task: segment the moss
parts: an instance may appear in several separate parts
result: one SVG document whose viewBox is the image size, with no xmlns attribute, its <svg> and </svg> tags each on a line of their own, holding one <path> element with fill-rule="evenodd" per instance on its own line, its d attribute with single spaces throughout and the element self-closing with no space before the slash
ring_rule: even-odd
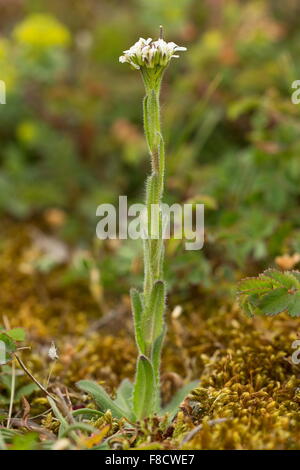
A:
<svg viewBox="0 0 300 470">
<path fill-rule="evenodd" d="M 300 368 L 291 363 L 292 343 L 297 337 L 298 322 L 282 314 L 275 318 L 247 319 L 236 304 L 225 302 L 222 306 L 202 298 L 183 304 L 184 313 L 178 319 L 170 319 L 163 361 L 162 379 L 165 402 L 179 388 L 184 379 L 199 379 L 199 387 L 185 400 L 175 421 L 169 424 L 165 417 L 146 420 L 135 427 L 125 425 L 124 421 L 113 420 L 108 414 L 93 423 L 99 430 L 108 423 L 110 427 L 107 436 L 112 448 L 162 449 L 300 449 Z M 27 274 L 18 268 L 24 257 L 29 246 L 28 227 L 12 225 L 7 228 L 2 241 L 2 262 L 0 266 L 1 298 L 0 307 L 2 314 L 12 326 L 22 326 L 26 328 L 31 350 L 21 353 L 25 363 L 41 381 L 45 382 L 50 366 L 47 352 L 52 339 L 56 340 L 60 357 L 53 368 L 51 384 L 68 387 L 74 407 L 94 406 L 90 398 L 79 393 L 75 386 L 76 381 L 85 378 L 92 378 L 103 384 L 112 395 L 123 378 L 134 376 L 136 352 L 131 327 L 131 315 L 125 298 L 126 312 L 119 328 L 119 320 L 114 320 L 104 329 L 92 328 L 99 312 L 84 281 L 62 287 L 57 280 L 60 271 L 56 269 L 45 275 Z M 39 392 L 30 397 L 31 416 L 47 410 L 47 401 Z M 36 420 L 47 429 L 57 433 L 57 422 L 50 413 Z"/>
</svg>

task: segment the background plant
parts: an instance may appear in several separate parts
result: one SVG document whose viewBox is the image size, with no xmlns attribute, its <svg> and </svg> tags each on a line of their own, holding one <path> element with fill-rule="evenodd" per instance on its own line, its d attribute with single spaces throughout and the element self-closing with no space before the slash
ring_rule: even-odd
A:
<svg viewBox="0 0 300 470">
<path fill-rule="evenodd" d="M 0 106 L 1 143 L 0 207 L 2 212 L 24 220 L 36 216 L 43 216 L 50 207 L 58 208 L 69 214 L 57 232 L 65 241 L 87 245 L 94 234 L 96 206 L 101 202 L 117 203 L 116 194 L 128 194 L 131 202 L 139 201 L 144 188 L 136 175 L 143 171 L 147 149 L 141 134 L 142 122 L 137 101 L 142 89 L 130 72 L 123 71 L 114 61 L 124 42 L 131 43 L 136 29 L 151 33 L 160 20 L 174 40 L 188 45 L 190 55 L 171 69 L 163 88 L 165 135 L 170 154 L 167 202 L 195 200 L 206 203 L 206 226 L 210 234 L 204 252 L 185 254 L 173 240 L 166 245 L 166 278 L 170 286 L 212 286 L 212 273 L 226 290 L 230 286 L 223 279 L 233 280 L 241 276 L 238 271 L 264 270 L 279 253 L 299 251 L 299 224 L 295 202 L 299 197 L 299 161 L 298 156 L 299 108 L 290 102 L 291 84 L 299 72 L 297 61 L 299 34 L 293 20 L 299 10 L 294 1 L 289 2 L 289 14 L 283 12 L 278 2 L 264 1 L 239 2 L 231 0 L 218 9 L 212 2 L 176 1 L 164 4 L 139 1 L 116 7 L 114 3 L 87 1 L 85 9 L 66 2 L 63 9 L 57 0 L 50 3 L 18 0 L 18 16 L 14 1 L 5 10 L 0 46 L 1 78 L 7 82 L 9 107 Z M 130 285 L 141 281 L 143 270 L 132 269 L 132 258 L 140 258 L 139 248 L 128 241 L 115 248 L 118 256 L 110 257 L 110 246 L 104 243 L 97 261 L 101 267 L 104 287 L 110 292 L 126 293 Z M 47 29 L 47 39 L 38 45 L 40 17 Z M 73 270 L 71 278 L 88 278 L 85 271 Z M 128 283 L 114 282 L 129 271 Z M 183 67 L 184 74 L 177 73 Z"/>
<path fill-rule="evenodd" d="M 249 278 L 240 281 L 238 289 L 238 295 L 245 312 L 251 316 L 255 314 L 267 315 L 272 316 L 285 311 L 292 317 L 296 317 L 300 316 L 300 275 L 299 271 L 287 271 L 283 272 L 278 270 L 270 269 L 265 271 L 257 277 Z"/>
</svg>

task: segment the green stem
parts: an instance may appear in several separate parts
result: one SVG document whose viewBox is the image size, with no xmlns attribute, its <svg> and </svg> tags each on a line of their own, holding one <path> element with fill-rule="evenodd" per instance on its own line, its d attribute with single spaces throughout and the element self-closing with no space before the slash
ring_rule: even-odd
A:
<svg viewBox="0 0 300 470">
<path fill-rule="evenodd" d="M 138 418 L 148 416 L 159 409 L 160 403 L 160 376 L 159 371 L 161 351 L 164 335 L 165 286 L 163 280 L 163 270 L 164 248 L 162 228 L 162 217 L 160 206 L 163 197 L 165 166 L 164 145 L 161 133 L 160 114 L 160 91 L 163 69 L 159 68 L 150 70 L 145 68 L 142 72 L 146 93 L 143 103 L 144 129 L 151 160 L 152 171 L 146 182 L 146 200 L 148 235 L 144 242 L 144 288 L 142 297 L 143 309 L 140 318 L 137 322 L 139 308 L 135 305 L 136 336 L 142 335 L 142 346 L 145 356 L 143 360 L 139 356 L 136 379 L 134 389 L 135 407 Z M 144 399 L 149 393 L 148 387 L 152 388 L 150 395 L 155 402 L 149 403 Z M 133 295 L 133 305 L 137 301 Z"/>
<path fill-rule="evenodd" d="M 152 172 L 147 181 L 146 202 L 148 213 L 148 234 L 150 234 L 149 240 L 144 243 L 144 255 L 145 271 L 144 294 L 145 298 L 148 298 L 155 281 L 162 278 L 163 252 L 162 227 L 161 216 L 156 220 L 151 219 L 151 209 L 154 205 L 158 209 L 162 199 L 163 194 L 165 166 L 164 149 L 164 145 L 161 133 L 160 116 L 160 104 L 159 99 L 162 74 L 149 78 L 149 73 L 144 71 L 143 75 L 146 91 L 146 95 L 144 99 L 144 124 L 145 134 L 151 158 Z M 156 230 L 158 230 L 158 239 L 151 239 L 152 230 L 155 230 L 155 222 L 158 222 L 158 228 L 156 225 Z"/>
</svg>

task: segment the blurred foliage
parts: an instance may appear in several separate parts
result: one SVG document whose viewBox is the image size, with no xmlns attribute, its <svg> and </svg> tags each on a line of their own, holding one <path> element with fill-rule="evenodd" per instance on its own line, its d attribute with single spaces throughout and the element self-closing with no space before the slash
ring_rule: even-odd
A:
<svg viewBox="0 0 300 470">
<path fill-rule="evenodd" d="M 168 70 L 162 94 L 163 107 L 162 111 L 167 145 L 167 167 L 168 177 L 166 202 L 182 202 L 193 200 L 206 203 L 206 244 L 201 252 L 187 252 L 173 240 L 167 246 L 168 279 L 181 288 L 193 283 L 209 287 L 213 278 L 231 282 L 240 272 L 250 273 L 269 264 L 276 256 L 300 251 L 300 228 L 298 206 L 300 194 L 299 122 L 300 108 L 291 103 L 291 83 L 300 76 L 299 54 L 300 32 L 296 20 L 300 7 L 296 0 L 277 1 L 259 0 L 248 1 L 228 0 L 117 1 L 88 0 L 84 2 L 32 0 L 0 1 L 0 77 L 7 84 L 7 105 L 0 107 L 0 211 L 16 219 L 43 220 L 52 209 L 64 213 L 63 222 L 55 224 L 55 235 L 70 244 L 90 247 L 96 225 L 96 207 L 102 203 L 117 203 L 119 194 L 127 194 L 130 202 L 140 202 L 144 194 L 144 179 L 149 167 L 142 128 L 141 98 L 143 93 L 141 81 L 137 74 L 118 63 L 118 56 L 140 36 L 157 36 L 160 23 L 164 25 L 166 39 L 188 46 L 188 53 Z M 135 243 L 110 243 L 100 243 L 93 251 L 93 261 L 99 264 L 104 285 L 125 292 L 135 276 L 141 277 L 142 267 L 139 263 L 140 247 Z M 69 278 L 85 276 L 86 268 L 70 268 Z M 127 278 L 121 286 L 114 281 Z"/>
</svg>

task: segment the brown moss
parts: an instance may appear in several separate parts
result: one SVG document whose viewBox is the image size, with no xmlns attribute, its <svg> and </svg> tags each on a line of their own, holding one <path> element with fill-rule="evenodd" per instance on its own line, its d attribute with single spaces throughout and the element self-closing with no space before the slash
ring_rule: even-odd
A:
<svg viewBox="0 0 300 470">
<path fill-rule="evenodd" d="M 163 388 L 165 401 L 179 387 L 184 379 L 200 379 L 200 386 L 184 404 L 174 423 L 170 425 L 163 419 L 146 420 L 135 429 L 125 432 L 121 424 L 110 420 L 111 428 L 110 435 L 117 431 L 111 439 L 111 445 L 116 448 L 217 449 L 300 449 L 300 380 L 299 367 L 291 363 L 292 343 L 297 337 L 298 322 L 283 315 L 273 318 L 247 319 L 235 304 L 215 305 L 214 309 L 207 307 L 208 303 L 202 298 L 183 305 L 183 314 L 178 318 L 169 321 L 169 329 L 163 357 Z M 45 382 L 50 366 L 47 353 L 52 339 L 56 340 L 60 357 L 53 369 L 51 384 L 68 386 L 74 405 L 92 406 L 90 399 L 79 393 L 75 386 L 76 381 L 85 378 L 92 378 L 103 384 L 112 394 L 123 377 L 133 378 L 136 354 L 127 299 L 125 299 L 125 315 L 118 329 L 119 319 L 112 320 L 105 329 L 92 327 L 99 316 L 99 310 L 90 293 L 88 284 L 81 281 L 63 287 L 59 282 L 59 276 L 64 268 L 56 269 L 45 275 L 36 273 L 27 274 L 18 268 L 30 243 L 27 226 L 11 225 L 2 239 L 2 261 L 0 267 L 0 281 L 1 285 L 0 310 L 11 326 L 22 326 L 26 328 L 31 351 L 23 351 L 22 356 L 27 365 L 41 381 Z M 32 411 L 47 406 L 36 393 L 31 400 Z M 56 422 L 51 415 L 47 415 L 42 424 L 49 430 L 56 430 Z M 96 426 L 103 424 L 102 418 Z M 196 429 L 194 435 L 188 433 Z"/>
</svg>

